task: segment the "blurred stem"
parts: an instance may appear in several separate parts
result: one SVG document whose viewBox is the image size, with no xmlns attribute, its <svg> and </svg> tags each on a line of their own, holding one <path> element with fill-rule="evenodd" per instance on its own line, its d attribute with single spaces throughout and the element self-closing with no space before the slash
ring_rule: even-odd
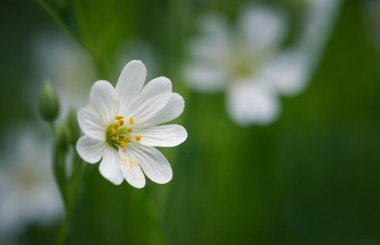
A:
<svg viewBox="0 0 380 245">
<path fill-rule="evenodd" d="M 69 28 L 59 15 L 43 0 L 34 0 L 51 19 L 68 35 L 74 39 L 84 47 L 87 49 L 86 45 L 84 44 L 77 34 L 73 32 L 71 28 Z"/>
<path fill-rule="evenodd" d="M 70 227 L 71 220 L 73 215 L 73 212 L 78 195 L 80 184 L 82 180 L 87 168 L 87 164 L 84 163 L 74 149 L 72 160 L 72 174 L 69 181 L 68 185 L 67 196 L 67 200 L 65 203 L 65 213 L 64 218 L 60 226 L 57 239 L 56 244 L 59 245 L 65 244 L 67 239 Z"/>
<path fill-rule="evenodd" d="M 95 63 L 98 72 L 100 76 L 106 79 L 108 79 L 109 74 L 105 63 L 103 58 L 92 48 L 83 41 L 79 35 L 72 30 L 53 8 L 52 8 L 43 0 L 34 0 L 41 8 L 57 25 L 60 28 L 69 36 L 79 43 L 82 47 L 88 51 L 88 52 L 92 57 Z"/>
</svg>

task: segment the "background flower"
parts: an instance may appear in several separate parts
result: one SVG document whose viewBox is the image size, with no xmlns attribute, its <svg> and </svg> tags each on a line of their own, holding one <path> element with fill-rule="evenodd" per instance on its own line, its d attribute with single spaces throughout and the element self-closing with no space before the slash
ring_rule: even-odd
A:
<svg viewBox="0 0 380 245">
<path fill-rule="evenodd" d="M 7 144 L 5 148 L 0 153 L 0 198 L 0 237 L 6 241 L 9 239 L 13 239 L 29 225 L 37 223 L 41 225 L 50 225 L 56 223 L 62 215 L 63 210 L 62 201 L 55 183 L 50 162 L 49 146 L 50 142 L 46 139 L 42 138 L 31 130 L 24 129 L 18 132 L 16 128 L 12 127 L 8 131 L 17 133 L 10 133 L 1 140 L 3 144 L 12 138 L 12 145 Z"/>
<path fill-rule="evenodd" d="M 273 122 L 280 112 L 279 95 L 294 95 L 302 91 L 310 78 L 312 67 L 316 63 L 325 41 L 328 36 L 330 26 L 333 22 L 338 1 L 317 1 L 310 1 L 309 11 L 306 17 L 304 29 L 295 45 L 289 48 L 284 48 L 282 44 L 286 37 L 288 27 L 284 12 L 274 8 L 261 5 L 250 5 L 243 8 L 239 13 L 236 28 L 231 28 L 222 16 L 215 14 L 207 14 L 199 25 L 202 30 L 202 35 L 191 42 L 189 46 L 190 60 L 186 67 L 184 73 L 189 86 L 196 90 L 205 92 L 226 90 L 227 96 L 227 109 L 232 118 L 240 125 L 258 124 L 263 125 Z"/>
</svg>

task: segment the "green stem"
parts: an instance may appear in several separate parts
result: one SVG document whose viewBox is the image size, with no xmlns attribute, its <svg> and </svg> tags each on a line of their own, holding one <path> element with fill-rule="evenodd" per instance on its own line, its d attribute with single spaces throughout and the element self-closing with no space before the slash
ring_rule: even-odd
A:
<svg viewBox="0 0 380 245">
<path fill-rule="evenodd" d="M 71 177 L 69 183 L 67 191 L 67 198 L 65 204 L 65 215 L 63 220 L 60 226 L 56 243 L 57 245 L 61 245 L 65 244 L 68 236 L 71 221 L 73 214 L 74 207 L 77 199 L 80 185 L 87 168 L 87 164 L 84 163 L 80 158 L 78 154 L 74 151 L 72 160 L 73 172 Z"/>
<path fill-rule="evenodd" d="M 88 52 L 92 57 L 94 61 L 100 76 L 101 76 L 105 79 L 108 79 L 108 71 L 106 66 L 103 60 L 99 54 L 92 48 L 83 41 L 82 40 L 78 34 L 74 32 L 56 12 L 53 8 L 52 8 L 43 0 L 34 0 L 41 8 L 57 25 L 60 28 L 69 36 L 79 43 L 82 47 L 88 51 Z"/>
<path fill-rule="evenodd" d="M 77 41 L 84 47 L 87 49 L 87 47 L 81 40 L 78 35 L 77 35 L 73 32 L 71 28 L 69 28 L 66 24 L 54 10 L 43 0 L 34 0 L 42 9 L 65 33 Z"/>
</svg>

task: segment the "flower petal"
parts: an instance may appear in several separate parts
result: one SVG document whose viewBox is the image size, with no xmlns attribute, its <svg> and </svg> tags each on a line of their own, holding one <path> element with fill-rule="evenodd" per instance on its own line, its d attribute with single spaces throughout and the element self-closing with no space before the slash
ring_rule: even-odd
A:
<svg viewBox="0 0 380 245">
<path fill-rule="evenodd" d="M 143 188 L 145 185 L 145 177 L 142 171 L 140 166 L 137 161 L 130 157 L 128 153 L 121 150 L 119 152 L 122 161 L 121 162 L 120 167 L 123 175 L 126 181 L 131 185 L 137 188 Z"/>
<path fill-rule="evenodd" d="M 204 92 L 218 92 L 224 89 L 226 83 L 228 79 L 229 71 L 229 67 L 226 65 L 211 63 L 192 61 L 191 63 L 187 64 L 184 68 L 183 72 L 186 79 L 186 83 L 193 89 L 197 91 Z"/>
<path fill-rule="evenodd" d="M 279 55 L 272 60 L 267 64 L 262 67 L 263 71 L 262 72 L 267 78 L 277 89 L 281 93 L 288 96 L 294 95 L 302 91 L 306 86 L 308 82 L 310 74 L 312 71 L 312 60 L 310 55 L 308 52 L 296 51 L 291 51 L 285 52 Z"/>
<path fill-rule="evenodd" d="M 111 148 L 107 148 L 104 152 L 104 155 L 102 160 L 99 166 L 99 170 L 103 177 L 110 181 L 111 182 L 116 185 L 120 185 L 124 179 L 123 175 L 120 168 L 121 162 L 118 151 L 115 151 L 117 150 Z"/>
<path fill-rule="evenodd" d="M 163 77 L 159 77 L 151 81 L 144 87 L 142 91 L 135 100 L 131 102 L 131 106 L 129 107 L 126 115 L 129 117 L 134 117 L 136 125 L 139 125 L 145 122 L 150 120 L 154 114 L 162 109 L 167 103 L 169 101 L 172 87 L 171 81 L 167 78 Z"/>
<path fill-rule="evenodd" d="M 100 140 L 94 139 L 88 136 L 82 136 L 78 141 L 76 145 L 76 148 L 78 153 L 82 159 L 89 163 L 97 163 L 102 157 L 106 148 L 105 147 L 105 142 Z"/>
<path fill-rule="evenodd" d="M 284 18 L 283 14 L 279 11 L 271 8 L 255 5 L 245 7 L 240 15 L 239 25 L 241 33 L 249 43 L 247 43 L 249 48 L 251 46 L 256 54 L 267 53 L 271 49 L 279 45 L 284 37 L 285 31 L 285 25 Z"/>
<path fill-rule="evenodd" d="M 116 93 L 112 85 L 108 82 L 103 80 L 98 80 L 92 87 L 90 93 L 90 103 L 92 107 L 97 113 L 101 119 L 104 124 L 112 120 L 114 116 L 118 113 L 118 101 Z"/>
<path fill-rule="evenodd" d="M 186 140 L 187 136 L 187 131 L 180 125 L 173 124 L 171 125 L 166 125 L 153 127 L 136 131 L 136 134 L 140 134 L 142 137 L 140 143 L 144 145 L 150 146 L 165 147 L 171 147 L 176 146 L 182 143 Z"/>
<path fill-rule="evenodd" d="M 78 122 L 80 126 L 81 129 L 84 133 L 92 138 L 100 140 L 104 140 L 105 136 L 105 132 L 104 128 L 105 126 L 103 121 L 99 116 L 93 109 L 87 108 L 83 108 L 79 110 L 78 115 Z"/>
<path fill-rule="evenodd" d="M 184 100 L 182 96 L 176 93 L 171 93 L 169 100 L 165 106 L 159 111 L 154 114 L 150 120 L 144 123 L 139 125 L 140 128 L 144 128 L 158 125 L 164 123 L 168 122 L 175 119 L 182 114 L 182 113 L 184 109 Z"/>
<path fill-rule="evenodd" d="M 230 114 L 233 119 L 239 124 L 243 126 L 247 126 L 251 124 L 265 125 L 270 123 L 274 121 L 277 117 L 279 113 L 279 104 L 277 100 L 276 96 L 272 90 L 268 88 L 258 81 L 242 81 L 244 82 L 239 82 L 232 85 L 228 92 L 227 107 Z"/>
<path fill-rule="evenodd" d="M 132 100 L 137 96 L 143 86 L 146 78 L 147 72 L 145 65 L 141 61 L 137 60 L 133 60 L 126 64 L 122 71 L 115 88 L 117 94 L 118 94 L 121 104 L 121 111 L 124 112 L 129 105 Z"/>
<path fill-rule="evenodd" d="M 132 143 L 128 149 L 127 147 L 127 151 L 130 157 L 138 162 L 146 175 L 150 179 L 154 182 L 162 184 L 169 182 L 172 178 L 172 170 L 170 165 L 166 158 L 162 154 L 160 151 L 153 147 L 145 146 L 140 144 Z"/>
<path fill-rule="evenodd" d="M 189 43 L 189 47 L 190 55 L 196 57 L 215 63 L 228 59 L 231 53 L 231 31 L 225 16 L 221 15 L 217 13 L 209 13 L 204 15 L 200 18 L 199 25 L 202 36 L 193 40 L 193 41 Z"/>
</svg>

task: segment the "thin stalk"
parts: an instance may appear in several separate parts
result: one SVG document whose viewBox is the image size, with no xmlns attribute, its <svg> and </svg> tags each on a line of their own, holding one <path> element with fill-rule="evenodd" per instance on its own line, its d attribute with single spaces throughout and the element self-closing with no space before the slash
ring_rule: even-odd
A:
<svg viewBox="0 0 380 245">
<path fill-rule="evenodd" d="M 99 73 L 103 78 L 108 78 L 108 71 L 106 66 L 103 60 L 99 54 L 92 48 L 83 41 L 78 34 L 74 32 L 56 12 L 53 8 L 52 8 L 43 0 L 34 0 L 41 8 L 53 21 L 60 28 L 69 36 L 79 43 L 92 57 Z"/>
</svg>

